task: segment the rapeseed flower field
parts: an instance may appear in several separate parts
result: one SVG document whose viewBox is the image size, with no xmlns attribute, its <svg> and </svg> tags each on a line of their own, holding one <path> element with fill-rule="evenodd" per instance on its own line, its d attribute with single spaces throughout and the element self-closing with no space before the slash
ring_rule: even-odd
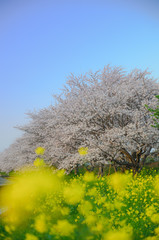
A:
<svg viewBox="0 0 159 240">
<path fill-rule="evenodd" d="M 159 190 L 158 184 L 159 176 L 154 169 L 149 175 L 143 171 L 139 175 L 134 177 L 131 172 L 121 173 L 117 173 L 102 177 L 98 177 L 92 172 L 87 172 L 83 175 L 69 177 L 64 170 L 57 170 L 50 168 L 39 160 L 40 164 L 35 164 L 31 167 L 23 169 L 15 174 L 13 178 L 13 183 L 0 189 L 0 208 L 4 210 L 0 217 L 0 239 L 5 240 L 44 240 L 61 239 L 66 240 L 70 239 L 81 240 L 138 240 L 142 239 L 149 240 L 155 240 L 159 239 Z M 40 147 L 36 154 L 42 155 L 43 151 Z"/>
</svg>

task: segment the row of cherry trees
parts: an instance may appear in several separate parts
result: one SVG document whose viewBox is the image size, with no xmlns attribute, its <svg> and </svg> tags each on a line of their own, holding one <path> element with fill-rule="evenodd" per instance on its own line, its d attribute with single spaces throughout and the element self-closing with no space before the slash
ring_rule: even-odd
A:
<svg viewBox="0 0 159 240">
<path fill-rule="evenodd" d="M 36 156 L 34 151 L 36 147 L 41 146 L 46 149 L 44 156 L 48 164 L 65 169 L 69 172 L 78 165 L 82 165 L 86 162 L 92 166 L 98 165 L 102 166 L 111 162 L 123 167 L 132 169 L 135 171 L 139 171 L 152 148 L 158 147 L 159 139 L 157 129 L 150 127 L 153 122 L 150 112 L 146 109 L 145 104 L 151 108 L 155 107 L 157 100 L 155 97 L 159 92 L 159 85 L 151 76 L 149 72 L 136 69 L 130 73 L 126 73 L 122 68 L 116 67 L 110 67 L 108 64 L 102 71 L 98 71 L 94 73 L 90 72 L 79 76 L 70 75 L 60 95 L 53 95 L 56 100 L 56 104 L 38 112 L 33 112 L 27 113 L 31 119 L 29 124 L 17 128 L 24 132 L 23 136 L 20 138 L 1 154 L 0 159 L 0 169 L 4 171 L 9 171 L 20 167 L 26 164 L 31 164 L 34 160 Z M 78 149 L 81 147 L 88 147 L 88 154 L 84 156 L 79 156 Z"/>
</svg>

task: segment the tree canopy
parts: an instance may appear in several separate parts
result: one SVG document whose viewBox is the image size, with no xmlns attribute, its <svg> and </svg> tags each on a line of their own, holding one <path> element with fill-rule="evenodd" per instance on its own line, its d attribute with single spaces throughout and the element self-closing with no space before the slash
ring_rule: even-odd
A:
<svg viewBox="0 0 159 240">
<path fill-rule="evenodd" d="M 76 76 L 72 73 L 68 77 L 67 81 L 62 90 L 61 94 L 52 96 L 56 99 L 56 105 L 43 109 L 38 112 L 27 113 L 31 119 L 30 123 L 24 126 L 17 127 L 24 132 L 23 136 L 20 138 L 1 154 L 0 159 L 0 169 L 4 171 L 8 171 L 33 162 L 36 156 L 34 150 L 39 146 L 45 147 L 44 157 L 50 165 L 54 165 L 60 169 L 63 168 L 69 171 L 73 169 L 77 164 L 82 164 L 86 162 L 92 165 L 105 164 L 109 162 L 113 162 L 121 166 L 138 170 L 149 154 L 152 148 L 158 146 L 159 141 L 158 132 L 151 125 L 153 121 L 148 110 L 144 107 L 147 105 L 154 109 L 157 101 L 155 97 L 159 91 L 159 84 L 152 78 L 150 73 L 146 70 L 134 69 L 131 73 L 126 73 L 121 67 L 111 67 L 108 65 L 101 70 L 94 73 L 91 71 L 83 75 Z M 88 147 L 88 154 L 82 157 L 77 150 L 81 147 Z"/>
</svg>

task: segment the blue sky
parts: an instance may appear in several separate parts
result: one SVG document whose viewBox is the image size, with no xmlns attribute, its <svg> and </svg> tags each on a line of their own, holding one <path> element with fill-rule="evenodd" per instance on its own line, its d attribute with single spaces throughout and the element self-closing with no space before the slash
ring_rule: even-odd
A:
<svg viewBox="0 0 159 240">
<path fill-rule="evenodd" d="M 159 17 L 155 14 L 159 12 L 159 6 L 158 2 L 154 0 L 148 1 L 138 1 L 139 5 L 134 1 L 115 0 L 69 1 L 29 0 L 18 1 L 2 0 L 0 3 L 0 115 L 0 151 L 2 151 L 15 141 L 16 138 L 22 135 L 22 132 L 12 127 L 18 125 L 22 125 L 29 121 L 25 113 L 31 111 L 38 110 L 55 103 L 51 95 L 58 93 L 65 83 L 68 75 L 72 72 L 76 75 L 87 72 L 90 70 L 95 71 L 101 69 L 108 64 L 122 66 L 128 71 L 136 67 L 142 69 L 149 68 L 155 78 L 159 78 Z"/>
</svg>

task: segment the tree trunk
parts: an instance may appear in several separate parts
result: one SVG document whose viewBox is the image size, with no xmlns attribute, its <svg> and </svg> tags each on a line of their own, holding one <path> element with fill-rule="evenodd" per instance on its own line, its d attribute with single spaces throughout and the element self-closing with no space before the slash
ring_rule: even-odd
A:
<svg viewBox="0 0 159 240">
<path fill-rule="evenodd" d="M 124 165 L 122 168 L 121 166 L 121 169 L 122 173 L 125 173 L 126 169 Z"/>
<path fill-rule="evenodd" d="M 112 164 L 110 164 L 109 166 L 108 177 L 110 174 L 110 172 Z"/>
<path fill-rule="evenodd" d="M 79 165 L 78 163 L 75 167 L 74 172 L 76 176 L 79 172 L 79 167 L 78 169 Z"/>
<path fill-rule="evenodd" d="M 114 172 L 117 172 L 117 168 L 115 162 L 113 166 L 114 168 Z"/>
<path fill-rule="evenodd" d="M 103 168 L 104 166 L 101 162 L 99 166 L 98 177 L 101 176 L 103 176 L 103 171 L 104 169 Z"/>
</svg>

